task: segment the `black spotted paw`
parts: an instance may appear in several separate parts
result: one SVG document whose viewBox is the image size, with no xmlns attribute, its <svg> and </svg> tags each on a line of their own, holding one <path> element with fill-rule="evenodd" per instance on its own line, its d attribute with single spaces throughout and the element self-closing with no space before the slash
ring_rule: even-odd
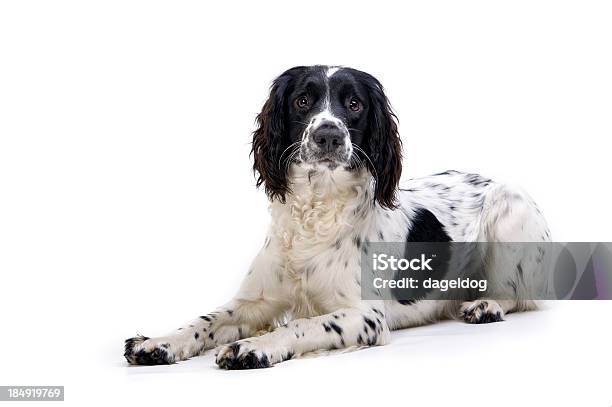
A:
<svg viewBox="0 0 612 407">
<path fill-rule="evenodd" d="M 291 350 L 279 345 L 279 340 L 270 334 L 257 337 L 246 339 L 219 347 L 216 357 L 216 363 L 220 368 L 230 370 L 236 370 L 266 368 L 280 362 L 294 358 L 294 354 Z"/>
<path fill-rule="evenodd" d="M 230 370 L 237 370 L 266 368 L 271 366 L 270 357 L 265 353 L 247 348 L 246 344 L 237 342 L 221 347 L 216 358 L 216 363 L 220 368 Z"/>
<path fill-rule="evenodd" d="M 504 312 L 500 305 L 496 301 L 488 300 L 477 300 L 475 301 L 463 303 L 460 310 L 460 315 L 466 323 L 479 324 L 503 321 Z"/>
<path fill-rule="evenodd" d="M 125 342 L 125 350 L 124 355 L 126 359 L 130 364 L 139 365 L 152 365 L 171 364 L 175 362 L 175 356 L 168 343 L 157 343 L 149 338 L 141 335 L 127 339 Z"/>
</svg>

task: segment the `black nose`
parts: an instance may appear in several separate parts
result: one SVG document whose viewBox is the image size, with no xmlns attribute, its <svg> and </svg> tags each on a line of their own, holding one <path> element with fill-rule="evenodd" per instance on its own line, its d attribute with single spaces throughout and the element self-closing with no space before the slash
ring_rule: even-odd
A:
<svg viewBox="0 0 612 407">
<path fill-rule="evenodd" d="M 314 141 L 322 151 L 331 152 L 335 150 L 343 144 L 344 134 L 334 123 L 329 121 L 325 121 L 319 125 L 312 135 Z"/>
</svg>

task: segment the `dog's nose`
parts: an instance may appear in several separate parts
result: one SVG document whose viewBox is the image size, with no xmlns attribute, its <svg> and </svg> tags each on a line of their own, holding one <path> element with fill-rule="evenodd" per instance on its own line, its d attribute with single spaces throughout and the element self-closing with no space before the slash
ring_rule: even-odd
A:
<svg viewBox="0 0 612 407">
<path fill-rule="evenodd" d="M 322 151 L 331 152 L 335 150 L 343 144 L 344 135 L 340 128 L 334 123 L 330 121 L 326 121 L 321 123 L 313 133 L 313 139 L 314 141 Z"/>
</svg>

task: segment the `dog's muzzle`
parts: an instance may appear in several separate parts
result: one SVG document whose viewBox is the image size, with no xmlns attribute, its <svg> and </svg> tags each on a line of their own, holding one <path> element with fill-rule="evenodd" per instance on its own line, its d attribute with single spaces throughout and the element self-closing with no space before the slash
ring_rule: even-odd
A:
<svg viewBox="0 0 612 407">
<path fill-rule="evenodd" d="M 347 162 L 350 156 L 350 138 L 348 134 L 348 130 L 342 125 L 331 120 L 322 120 L 317 126 L 306 131 L 305 139 L 302 145 L 302 158 L 307 162 L 317 162 L 334 163 L 338 164 Z"/>
</svg>

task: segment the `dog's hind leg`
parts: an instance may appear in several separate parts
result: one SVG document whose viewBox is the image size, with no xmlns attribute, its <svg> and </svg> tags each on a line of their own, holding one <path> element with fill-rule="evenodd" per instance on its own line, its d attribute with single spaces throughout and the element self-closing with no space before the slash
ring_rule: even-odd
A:
<svg viewBox="0 0 612 407">
<path fill-rule="evenodd" d="M 487 242 L 484 268 L 488 286 L 485 298 L 464 302 L 460 305 L 457 316 L 466 322 L 476 324 L 502 321 L 507 313 L 537 309 L 535 300 L 545 294 L 547 276 L 546 271 L 541 265 L 541 260 L 550 240 L 550 234 L 543 216 L 535 204 L 527 194 L 520 190 L 503 185 L 499 185 L 487 193 L 480 222 L 480 233 L 478 241 Z"/>
</svg>

